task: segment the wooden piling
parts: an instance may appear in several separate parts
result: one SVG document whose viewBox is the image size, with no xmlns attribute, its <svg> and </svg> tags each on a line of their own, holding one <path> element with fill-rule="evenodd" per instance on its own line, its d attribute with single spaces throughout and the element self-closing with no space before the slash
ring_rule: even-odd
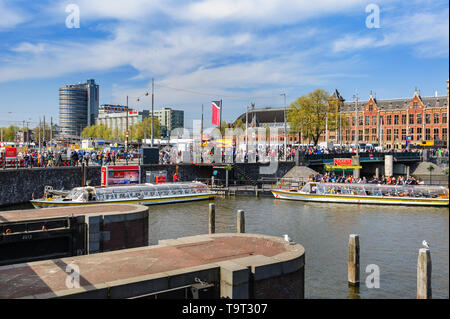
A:
<svg viewBox="0 0 450 319">
<path fill-rule="evenodd" d="M 215 232 L 215 205 L 214 203 L 210 203 L 209 206 L 209 224 L 208 226 L 209 230 L 209 234 L 214 234 Z"/>
<path fill-rule="evenodd" d="M 418 261 L 417 268 L 417 299 L 431 299 L 432 297 L 431 277 L 432 269 L 430 250 L 426 248 L 421 248 L 419 251 Z"/>
<path fill-rule="evenodd" d="M 245 233 L 245 212 L 242 210 L 238 210 L 237 219 L 237 233 Z"/>
<path fill-rule="evenodd" d="M 355 234 L 351 234 L 349 237 L 348 248 L 348 281 L 349 285 L 359 286 L 360 282 L 360 254 L 359 235 Z"/>
</svg>

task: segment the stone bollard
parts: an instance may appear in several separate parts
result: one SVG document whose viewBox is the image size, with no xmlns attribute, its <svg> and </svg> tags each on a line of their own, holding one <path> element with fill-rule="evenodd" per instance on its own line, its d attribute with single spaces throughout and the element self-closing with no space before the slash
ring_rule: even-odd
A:
<svg viewBox="0 0 450 319">
<path fill-rule="evenodd" d="M 209 206 L 209 224 L 208 226 L 209 230 L 209 234 L 214 234 L 215 232 L 215 205 L 214 203 L 210 203 Z"/>
<path fill-rule="evenodd" d="M 419 251 L 418 261 L 417 268 L 417 299 L 431 299 L 432 297 L 431 277 L 432 267 L 431 259 L 430 250 L 426 248 L 421 248 Z"/>
<path fill-rule="evenodd" d="M 383 174 L 387 177 L 392 177 L 393 175 L 393 164 L 394 166 L 393 159 L 393 155 L 387 155 L 386 153 L 385 158 L 385 169 L 384 167 L 385 174 Z"/>
<path fill-rule="evenodd" d="M 242 210 L 238 210 L 237 219 L 237 233 L 245 233 L 245 212 Z"/>
<path fill-rule="evenodd" d="M 359 286 L 360 280 L 360 254 L 359 235 L 355 234 L 351 234 L 349 237 L 348 248 L 348 281 L 349 285 Z"/>
</svg>

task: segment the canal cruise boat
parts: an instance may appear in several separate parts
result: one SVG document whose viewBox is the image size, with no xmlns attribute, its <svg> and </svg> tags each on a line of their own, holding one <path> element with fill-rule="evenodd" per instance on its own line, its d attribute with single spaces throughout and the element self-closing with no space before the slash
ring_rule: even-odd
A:
<svg viewBox="0 0 450 319">
<path fill-rule="evenodd" d="M 441 186 L 411 185 L 393 185 L 371 184 L 335 183 L 330 183 L 308 182 L 302 188 L 274 189 L 271 190 L 275 198 L 280 199 L 332 203 L 374 204 L 381 205 L 402 205 L 425 206 L 449 206 L 449 189 L 445 187 Z"/>
<path fill-rule="evenodd" d="M 89 186 L 85 187 L 77 187 L 66 193 L 59 191 L 53 191 L 51 187 L 46 187 L 44 195 L 41 199 L 34 199 L 30 201 L 35 208 L 41 208 L 100 204 L 125 204 L 130 203 L 150 205 L 185 202 L 211 199 L 215 198 L 216 193 L 210 190 L 207 185 L 199 182 L 179 182 L 173 183 L 150 184 L 152 183 L 121 186 L 116 186 L 94 187 Z"/>
</svg>

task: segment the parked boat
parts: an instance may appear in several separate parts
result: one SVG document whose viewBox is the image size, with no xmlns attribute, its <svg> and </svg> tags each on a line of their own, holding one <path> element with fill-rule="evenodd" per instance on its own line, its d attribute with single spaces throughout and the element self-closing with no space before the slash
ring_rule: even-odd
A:
<svg viewBox="0 0 450 319">
<path fill-rule="evenodd" d="M 120 186 L 96 187 L 78 187 L 65 194 L 60 192 L 55 192 L 50 188 L 47 187 L 42 199 L 30 200 L 35 208 L 54 207 L 83 205 L 102 204 L 120 204 L 131 203 L 149 205 L 184 202 L 210 199 L 214 199 L 216 193 L 210 190 L 205 184 L 198 182 L 179 182 L 181 183 L 143 184 Z"/>
<path fill-rule="evenodd" d="M 374 204 L 399 205 L 440 206 L 449 206 L 449 189 L 445 187 L 441 186 L 411 185 L 397 185 L 363 184 L 321 183 L 309 182 L 300 188 L 280 189 L 271 189 L 275 198 L 293 200 L 320 202 L 339 203 Z"/>
</svg>

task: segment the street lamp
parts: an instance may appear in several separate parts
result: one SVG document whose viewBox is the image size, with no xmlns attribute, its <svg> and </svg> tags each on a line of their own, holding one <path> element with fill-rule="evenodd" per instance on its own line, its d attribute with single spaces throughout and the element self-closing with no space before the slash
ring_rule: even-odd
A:
<svg viewBox="0 0 450 319">
<path fill-rule="evenodd" d="M 353 99 L 355 99 L 355 104 L 356 120 L 355 135 L 355 139 L 356 155 L 359 155 L 359 140 L 358 142 L 359 136 L 359 129 L 358 124 L 359 126 L 358 111 L 358 93 L 356 92 L 354 96 L 353 94 Z"/>
<path fill-rule="evenodd" d="M 284 97 L 284 159 L 286 162 L 287 156 L 287 145 L 286 141 L 287 137 L 286 118 L 286 95 L 285 93 L 279 94 Z"/>
</svg>

